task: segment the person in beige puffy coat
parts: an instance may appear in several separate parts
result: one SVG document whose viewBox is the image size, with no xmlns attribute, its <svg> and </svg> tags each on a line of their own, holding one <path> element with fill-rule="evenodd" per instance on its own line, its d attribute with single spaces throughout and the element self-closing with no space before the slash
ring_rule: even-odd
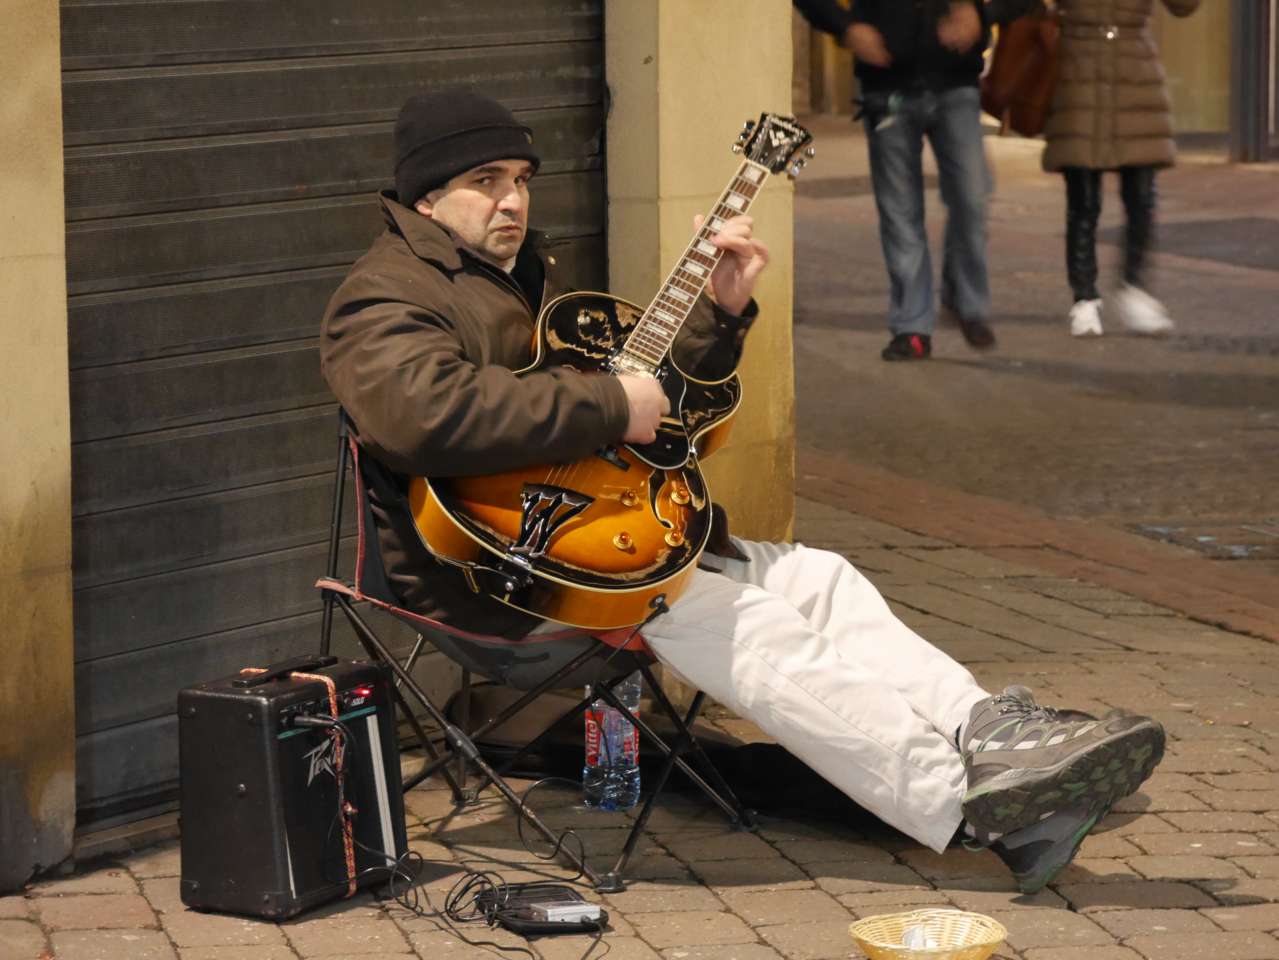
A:
<svg viewBox="0 0 1279 960">
<path fill-rule="evenodd" d="M 1163 69 L 1148 25 L 1155 0 L 1057 0 L 1062 27 L 1059 49 L 1060 75 L 1045 130 L 1044 170 L 1063 173 L 1067 192 L 1067 274 L 1075 300 L 1070 312 L 1071 334 L 1079 337 L 1102 334 L 1095 250 L 1096 227 L 1102 204 L 1102 172 L 1119 171 L 1126 218 L 1124 280 L 1113 302 L 1119 319 L 1131 333 L 1165 334 L 1173 325 L 1163 306 L 1143 288 L 1143 273 L 1154 224 L 1156 171 L 1175 162 L 1171 108 Z M 1175 16 L 1187 16 L 1197 8 L 1200 0 L 1162 0 Z"/>
</svg>

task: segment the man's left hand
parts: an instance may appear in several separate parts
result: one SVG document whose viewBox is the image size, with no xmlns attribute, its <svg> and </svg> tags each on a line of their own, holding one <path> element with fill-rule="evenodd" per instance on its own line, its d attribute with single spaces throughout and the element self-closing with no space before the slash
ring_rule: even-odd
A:
<svg viewBox="0 0 1279 960">
<path fill-rule="evenodd" d="M 950 5 L 949 13 L 939 21 L 937 33 L 941 44 L 954 52 L 962 54 L 968 51 L 979 42 L 982 32 L 982 22 L 977 8 L 973 3 L 957 0 Z"/>
<path fill-rule="evenodd" d="M 711 291 L 721 308 L 734 315 L 740 315 L 749 303 L 756 280 L 769 261 L 768 249 L 753 236 L 753 219 L 745 215 L 738 215 L 726 221 L 723 227 L 711 238 L 711 242 L 725 252 L 710 276 Z M 699 215 L 694 218 L 694 230 L 700 230 L 705 218 Z"/>
</svg>

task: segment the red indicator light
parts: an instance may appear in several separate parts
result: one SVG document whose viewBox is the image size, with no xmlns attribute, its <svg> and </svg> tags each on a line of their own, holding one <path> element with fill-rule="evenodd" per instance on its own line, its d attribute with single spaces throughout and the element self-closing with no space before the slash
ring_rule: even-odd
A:
<svg viewBox="0 0 1279 960">
<path fill-rule="evenodd" d="M 371 695 L 373 691 L 373 688 L 368 686 L 362 686 L 354 689 L 354 695 L 361 697 L 367 697 Z"/>
</svg>

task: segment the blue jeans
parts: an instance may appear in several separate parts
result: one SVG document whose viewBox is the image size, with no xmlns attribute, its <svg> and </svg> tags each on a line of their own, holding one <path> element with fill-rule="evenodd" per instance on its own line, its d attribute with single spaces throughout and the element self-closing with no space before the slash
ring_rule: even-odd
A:
<svg viewBox="0 0 1279 960">
<path fill-rule="evenodd" d="M 982 142 L 978 88 L 962 87 L 938 93 L 920 92 L 895 95 L 889 112 L 868 108 L 865 117 L 873 189 L 878 209 L 881 241 L 890 281 L 890 327 L 894 334 L 908 333 L 931 334 L 936 322 L 931 263 L 926 234 L 922 153 L 923 138 L 927 136 L 936 158 L 941 196 L 947 208 L 942 276 L 942 302 L 967 320 L 987 317 L 991 299 L 986 260 L 987 201 L 993 185 Z"/>
</svg>

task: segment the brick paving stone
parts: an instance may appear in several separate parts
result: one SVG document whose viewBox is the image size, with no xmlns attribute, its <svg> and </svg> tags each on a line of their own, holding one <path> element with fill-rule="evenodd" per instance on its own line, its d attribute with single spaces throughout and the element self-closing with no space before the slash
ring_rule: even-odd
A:
<svg viewBox="0 0 1279 960">
<path fill-rule="evenodd" d="M 1020 952 L 1036 947 L 1062 946 L 1111 945 L 1115 939 L 1090 918 L 1066 909 L 1040 909 L 997 912 L 991 915 L 1008 929 L 1008 944 Z"/>
<path fill-rule="evenodd" d="M 954 846 L 942 854 L 921 848 L 904 851 L 900 856 L 910 866 L 924 876 L 932 880 L 940 879 L 993 876 L 998 877 L 1009 877 L 1008 869 L 992 852 L 985 850 L 975 852 Z"/>
<path fill-rule="evenodd" d="M 543 960 L 579 960 L 586 955 L 592 944 L 592 938 L 584 935 L 562 935 L 537 939 L 534 947 Z M 591 951 L 591 956 L 601 956 L 606 948 L 609 960 L 659 960 L 659 954 L 650 946 L 638 938 L 606 935 L 603 942 L 607 946 Z"/>
<path fill-rule="evenodd" d="M 27 892 L 31 896 L 38 897 L 61 896 L 88 894 L 114 894 L 125 895 L 138 893 L 138 885 L 128 871 L 122 867 L 114 865 L 65 877 L 46 880 L 31 885 Z"/>
<path fill-rule="evenodd" d="M 1189 792 L 1204 789 L 1205 783 L 1188 773 L 1166 772 L 1158 768 L 1153 775 L 1142 784 L 1142 791 L 1152 796 L 1163 792 Z"/>
<path fill-rule="evenodd" d="M 1128 856 L 1139 855 L 1146 851 L 1136 845 L 1127 838 L 1114 833 L 1098 833 L 1094 832 L 1085 838 L 1076 856 L 1088 859 L 1111 858 L 1123 858 Z"/>
<path fill-rule="evenodd" d="M 1265 933 L 1237 931 L 1233 932 L 1167 934 L 1138 936 L 1129 939 L 1125 944 L 1151 960 L 1202 960 L 1209 958 L 1224 960 L 1272 960 L 1279 955 L 1279 940 Z"/>
<path fill-rule="evenodd" d="M 303 957 L 332 956 L 348 956 L 355 953 L 381 952 L 385 953 L 406 952 L 408 948 L 405 937 L 387 915 L 349 917 L 339 916 L 317 920 L 305 920 L 284 925 L 282 929 L 293 947 Z"/>
<path fill-rule="evenodd" d="M 784 923 L 844 919 L 851 921 L 851 913 L 829 894 L 820 890 L 791 890 L 787 891 L 749 891 L 737 893 L 725 892 L 725 898 L 731 910 L 751 926 L 771 925 Z"/>
<path fill-rule="evenodd" d="M 156 917 L 146 900 L 139 894 L 103 894 L 99 895 L 79 895 L 63 897 L 43 897 L 33 901 L 33 909 L 43 926 L 50 930 L 144 928 L 157 926 Z"/>
<path fill-rule="evenodd" d="M 1179 909 L 1140 909 L 1103 911 L 1091 915 L 1092 919 L 1121 941 L 1136 935 L 1187 932 L 1214 932 L 1218 929 L 1208 918 L 1193 910 Z"/>
<path fill-rule="evenodd" d="M 32 921 L 2 919 L 0 923 L 0 945 L 5 951 L 0 956 L 7 960 L 35 960 L 46 950 L 47 942 L 44 932 Z"/>
<path fill-rule="evenodd" d="M 0 919 L 26 919 L 30 911 L 29 903 L 27 899 L 19 895 L 0 897 Z"/>
<path fill-rule="evenodd" d="M 1262 815 L 1253 812 L 1231 811 L 1206 811 L 1202 812 L 1169 813 L 1161 815 L 1178 829 L 1191 833 L 1223 832 L 1228 833 L 1256 833 L 1273 824 Z"/>
<path fill-rule="evenodd" d="M 1279 882 L 1272 879 L 1258 879 L 1246 877 L 1240 879 L 1199 881 L 1194 885 L 1209 894 L 1223 905 L 1232 906 L 1273 902 L 1279 902 Z"/>
<path fill-rule="evenodd" d="M 610 912 L 615 909 L 627 914 L 683 910 L 716 911 L 726 909 L 725 905 L 708 888 L 692 883 L 655 882 L 631 883 L 624 892 L 604 895 Z"/>
<path fill-rule="evenodd" d="M 741 859 L 764 859 L 781 856 L 777 850 L 759 837 L 746 833 L 722 831 L 709 833 L 659 833 L 658 839 L 675 857 L 688 862 Z"/>
<path fill-rule="evenodd" d="M 1091 835 L 1129 836 L 1133 834 L 1148 834 L 1173 832 L 1177 829 L 1168 821 L 1174 814 L 1120 813 L 1111 812 L 1094 829 Z M 1177 816 L 1189 816 L 1189 814 L 1177 814 Z"/>
<path fill-rule="evenodd" d="M 1068 908 L 1064 898 L 1051 889 L 1045 888 L 1032 895 L 1023 894 L 1014 889 L 967 889 L 957 886 L 949 886 L 943 891 L 953 904 L 963 910 L 989 914 L 999 911 L 1011 911 L 1021 909 L 1052 908 Z"/>
<path fill-rule="evenodd" d="M 507 954 L 490 947 L 474 945 L 483 940 L 509 950 L 532 950 L 529 941 L 502 928 L 489 928 L 481 924 L 468 924 L 457 931 L 436 929 L 409 934 L 409 939 L 418 956 L 432 960 L 451 960 L 458 957 L 467 960 L 496 956 L 517 956 L 513 953 Z"/>
<path fill-rule="evenodd" d="M 140 880 L 157 877 L 177 877 L 180 873 L 180 845 L 175 842 L 151 847 L 128 855 L 124 860 L 124 864 L 132 875 Z"/>
<path fill-rule="evenodd" d="M 1119 883 L 1140 878 L 1137 872 L 1130 867 L 1126 861 L 1109 858 L 1094 859 L 1084 858 L 1076 858 L 1059 873 L 1054 881 L 1056 885 L 1088 883 Z"/>
<path fill-rule="evenodd" d="M 771 947 L 758 943 L 686 948 L 670 948 L 662 951 L 663 960 L 782 960 L 781 955 Z"/>
<path fill-rule="evenodd" d="M 207 947 L 265 945 L 284 945 L 286 941 L 280 927 L 271 922 L 239 917 L 185 911 L 163 915 L 163 929 L 178 947 Z"/>
<path fill-rule="evenodd" d="M 969 577 L 985 579 L 1017 578 L 1033 576 L 1039 571 L 1028 566 L 1003 560 L 965 547 L 950 547 L 938 549 L 908 548 L 899 551 L 905 555 Z M 998 587 L 994 584 L 985 584 L 986 589 L 997 595 Z"/>
<path fill-rule="evenodd" d="M 759 888 L 776 889 L 801 889 L 813 886 L 813 881 L 803 869 L 788 860 L 774 858 L 765 860 L 744 860 L 698 861 L 691 865 L 692 872 L 703 883 L 717 891 L 726 890 Z"/>
<path fill-rule="evenodd" d="M 290 947 L 279 945 L 271 946 L 230 946 L 181 948 L 178 952 L 180 960 L 297 960 L 297 955 Z M 370 960 L 361 956 L 360 960 Z"/>
<path fill-rule="evenodd" d="M 1213 898 L 1193 884 L 1175 882 L 1130 880 L 1110 883 L 1088 883 L 1060 884 L 1055 888 L 1078 912 L 1119 909 L 1162 908 L 1167 909 L 1209 907 L 1216 905 Z"/>
<path fill-rule="evenodd" d="M 1140 856 L 1132 857 L 1127 860 L 1127 864 L 1144 876 L 1151 879 L 1193 880 L 1200 879 L 1219 879 L 1235 877 L 1241 875 L 1239 868 L 1229 861 L 1217 857 L 1188 855 L 1186 856 Z"/>
<path fill-rule="evenodd" d="M 177 878 L 155 878 L 141 881 L 143 895 L 154 910 L 161 914 L 185 911 L 187 909 L 180 899 L 180 886 Z"/>
<path fill-rule="evenodd" d="M 1274 848 L 1251 833 L 1174 833 L 1144 836 L 1135 834 L 1131 839 L 1147 853 L 1154 855 L 1198 855 L 1214 857 L 1258 857 L 1275 853 Z"/>
<path fill-rule="evenodd" d="M 1129 948 L 1121 946 L 1091 946 L 1089 947 L 1050 947 L 1030 949 L 1024 953 L 1025 960 L 1143 960 L 1139 954 Z"/>
<path fill-rule="evenodd" d="M 1240 856 L 1232 859 L 1235 864 L 1240 867 L 1253 877 L 1262 878 L 1279 878 L 1279 856 L 1271 855 L 1269 856 Z"/>
<path fill-rule="evenodd" d="M 757 938 L 752 930 L 739 918 L 730 913 L 717 913 L 701 911 L 636 914 L 628 918 L 638 931 L 641 938 L 659 950 L 668 947 L 707 945 L 754 942 Z"/>
<path fill-rule="evenodd" d="M 792 923 L 759 927 L 757 931 L 760 936 L 785 957 L 791 960 L 843 960 L 851 955 L 855 947 L 849 932 L 850 920 L 809 923 Z"/>
<path fill-rule="evenodd" d="M 774 841 L 774 845 L 785 857 L 799 864 L 838 861 L 861 862 L 893 862 L 892 854 L 878 847 L 866 843 L 826 840 L 805 839 Z"/>
<path fill-rule="evenodd" d="M 928 884 L 919 874 L 904 864 L 872 863 L 840 863 L 806 864 L 804 869 L 816 882 L 819 887 L 834 895 L 914 888 L 927 888 Z"/>
<path fill-rule="evenodd" d="M 689 832 L 704 833 L 712 831 L 733 832 L 722 812 L 707 801 L 685 798 L 678 795 L 665 795 L 655 805 L 646 827 L 651 833 Z"/>
<path fill-rule="evenodd" d="M 1173 811 L 1195 811 L 1208 809 L 1209 804 L 1195 795 L 1186 792 L 1170 791 L 1158 794 L 1147 793 L 1144 788 L 1140 791 L 1122 799 L 1114 804 L 1111 810 L 1121 813 L 1139 813 L 1143 812 L 1158 813 Z"/>
<path fill-rule="evenodd" d="M 898 912 L 925 906 L 946 905 L 951 903 L 947 892 L 930 889 L 899 889 L 895 890 L 838 895 L 837 899 L 859 917 Z"/>
<path fill-rule="evenodd" d="M 1272 932 L 1279 931 L 1279 902 L 1250 905 L 1204 909 L 1200 912 L 1220 927 L 1227 930 L 1256 930 Z"/>
<path fill-rule="evenodd" d="M 1227 810 L 1261 812 L 1279 809 L 1279 791 L 1274 790 L 1256 791 L 1233 791 L 1206 788 L 1196 791 L 1195 796 L 1215 810 Z"/>
<path fill-rule="evenodd" d="M 850 828 L 826 821 L 807 822 L 790 819 L 786 820 L 771 820 L 760 825 L 758 835 L 767 841 L 775 843 L 780 842 L 807 840 L 846 842 L 863 842 L 866 838 L 861 834 Z"/>
<path fill-rule="evenodd" d="M 160 931 L 144 930 L 123 931 L 84 930 L 56 932 L 50 937 L 54 956 L 59 960 L 176 960 L 176 954 L 167 936 Z"/>
</svg>

